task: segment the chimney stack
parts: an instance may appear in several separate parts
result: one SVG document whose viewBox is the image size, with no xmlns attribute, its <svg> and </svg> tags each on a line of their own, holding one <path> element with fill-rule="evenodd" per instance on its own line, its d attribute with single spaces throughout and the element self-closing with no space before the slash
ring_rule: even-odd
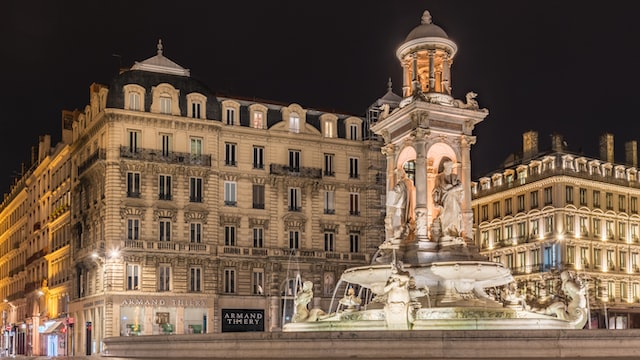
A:
<svg viewBox="0 0 640 360">
<path fill-rule="evenodd" d="M 557 133 L 553 133 L 551 136 L 552 138 L 551 143 L 552 151 L 559 152 L 563 151 L 565 147 L 564 144 L 563 136 Z"/>
<path fill-rule="evenodd" d="M 638 167 L 638 156 L 637 141 L 633 140 L 625 143 L 625 161 L 626 165 L 634 167 Z"/>
<path fill-rule="evenodd" d="M 614 139 L 613 135 L 609 133 L 606 133 L 600 136 L 600 159 L 610 163 L 614 163 Z"/>
<path fill-rule="evenodd" d="M 523 160 L 531 159 L 537 155 L 538 151 L 538 132 L 531 130 L 523 133 Z"/>
</svg>

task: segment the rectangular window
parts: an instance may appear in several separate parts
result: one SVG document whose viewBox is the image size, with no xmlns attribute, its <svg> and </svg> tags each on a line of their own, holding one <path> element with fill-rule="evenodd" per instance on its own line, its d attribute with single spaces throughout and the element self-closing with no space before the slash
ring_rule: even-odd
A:
<svg viewBox="0 0 640 360">
<path fill-rule="evenodd" d="M 630 212 L 633 214 L 637 214 L 638 212 L 638 199 L 639 198 L 631 196 L 633 197 L 630 197 Z"/>
<path fill-rule="evenodd" d="M 518 222 L 516 226 L 517 226 L 517 236 L 522 239 L 525 239 L 527 235 L 526 228 L 526 223 L 523 221 L 519 222 Z"/>
<path fill-rule="evenodd" d="M 201 292 L 202 290 L 202 269 L 199 267 L 191 267 L 189 270 L 189 289 L 187 289 L 191 292 Z"/>
<path fill-rule="evenodd" d="M 585 247 L 581 247 L 580 250 L 580 256 L 582 264 L 583 265 L 586 267 L 590 266 L 589 265 L 589 249 Z"/>
<path fill-rule="evenodd" d="M 160 113 L 165 114 L 171 114 L 172 105 L 171 104 L 171 98 L 166 96 L 162 96 L 159 98 L 160 104 Z"/>
<path fill-rule="evenodd" d="M 536 190 L 537 191 L 532 191 L 530 195 L 531 197 L 531 204 L 530 206 L 533 210 L 533 208 L 537 208 L 539 207 L 538 196 L 538 191 Z"/>
<path fill-rule="evenodd" d="M 202 239 L 202 224 L 200 223 L 190 223 L 190 242 L 193 243 L 201 243 Z"/>
<path fill-rule="evenodd" d="M 613 194 L 608 192 L 605 194 L 606 208 L 608 210 L 613 210 Z"/>
<path fill-rule="evenodd" d="M 264 148 L 262 147 L 254 146 L 253 149 L 253 168 L 256 169 L 264 169 Z"/>
<path fill-rule="evenodd" d="M 349 139 L 352 140 L 358 140 L 358 125 L 356 124 L 351 124 L 349 127 L 350 131 L 349 132 Z"/>
<path fill-rule="evenodd" d="M 567 263 L 570 264 L 575 264 L 575 247 L 573 246 L 567 246 Z"/>
<path fill-rule="evenodd" d="M 511 215 L 512 213 L 512 199 L 510 198 L 506 199 L 505 200 L 505 215 Z"/>
<path fill-rule="evenodd" d="M 263 129 L 264 127 L 264 113 L 260 111 L 255 111 L 253 114 L 253 128 L 259 129 Z"/>
<path fill-rule="evenodd" d="M 481 232 L 481 236 L 482 242 L 481 244 L 483 248 L 485 248 L 489 247 L 489 232 L 486 230 L 485 230 Z"/>
<path fill-rule="evenodd" d="M 236 246 L 236 227 L 232 225 L 226 225 L 224 228 L 224 232 L 225 230 L 224 236 L 225 246 Z"/>
<path fill-rule="evenodd" d="M 553 200 L 552 194 L 552 187 L 548 187 L 544 189 L 544 197 L 545 205 L 547 205 L 552 204 Z"/>
<path fill-rule="evenodd" d="M 600 191 L 596 190 L 594 190 L 593 193 L 593 207 L 598 208 L 600 208 Z"/>
<path fill-rule="evenodd" d="M 334 159 L 335 155 L 333 154 L 324 154 L 324 171 L 323 175 L 326 176 L 335 176 L 334 165 Z"/>
<path fill-rule="evenodd" d="M 565 189 L 565 200 L 567 204 L 573 204 L 573 194 L 574 190 L 573 186 L 566 186 Z"/>
<path fill-rule="evenodd" d="M 510 254 L 506 254 L 506 267 L 513 270 L 514 268 L 514 257 L 512 253 L 508 253 Z"/>
<path fill-rule="evenodd" d="M 332 232 L 325 232 L 324 235 L 324 251 L 331 252 L 335 251 L 335 234 Z"/>
<path fill-rule="evenodd" d="M 226 108 L 226 124 L 229 125 L 234 125 L 235 119 L 235 109 L 233 108 Z"/>
<path fill-rule="evenodd" d="M 201 104 L 196 102 L 193 102 L 192 105 L 192 109 L 191 114 L 193 118 L 200 118 L 201 116 Z"/>
<path fill-rule="evenodd" d="M 288 164 L 290 173 L 291 172 L 295 172 L 296 173 L 300 172 L 300 151 L 298 150 L 289 150 L 289 160 Z"/>
<path fill-rule="evenodd" d="M 335 214 L 335 192 L 331 190 L 325 190 L 324 193 L 324 213 L 327 214 Z"/>
<path fill-rule="evenodd" d="M 225 165 L 228 166 L 236 166 L 236 144 L 234 143 L 225 143 Z"/>
<path fill-rule="evenodd" d="M 602 264 L 601 249 L 595 248 L 593 249 L 594 255 L 593 257 L 594 261 L 594 266 L 597 268 L 601 267 Z"/>
<path fill-rule="evenodd" d="M 494 242 L 500 242 L 502 241 L 501 228 L 495 228 L 493 231 L 494 238 Z"/>
<path fill-rule="evenodd" d="M 517 205 L 518 207 L 517 211 L 519 212 L 523 212 L 525 209 L 525 196 L 523 195 L 518 195 L 517 198 Z"/>
<path fill-rule="evenodd" d="M 300 211 L 301 209 L 301 200 L 300 196 L 301 192 L 300 188 L 294 187 L 290 188 L 289 187 L 288 207 L 289 211 Z"/>
<path fill-rule="evenodd" d="M 496 218 L 500 217 L 500 202 L 495 202 L 491 205 L 493 205 L 493 217 Z"/>
<path fill-rule="evenodd" d="M 171 241 L 171 224 L 170 220 L 166 219 L 161 219 L 159 222 L 159 241 Z"/>
<path fill-rule="evenodd" d="M 618 207 L 620 212 L 626 212 L 626 196 L 624 195 L 618 195 Z"/>
<path fill-rule="evenodd" d="M 128 133 L 128 148 L 129 152 L 133 153 L 137 153 L 140 149 L 139 142 L 141 138 L 141 136 L 140 131 L 133 130 L 129 130 Z"/>
<path fill-rule="evenodd" d="M 482 205 L 481 209 L 482 217 L 482 221 L 487 221 L 488 219 L 488 205 Z"/>
<path fill-rule="evenodd" d="M 587 206 L 587 189 L 583 188 L 580 188 L 579 191 L 579 201 L 581 206 Z"/>
<path fill-rule="evenodd" d="M 575 224 L 575 216 L 570 214 L 566 214 L 565 217 L 565 228 L 567 232 L 572 233 L 574 232 Z"/>
<path fill-rule="evenodd" d="M 553 217 L 552 215 L 550 216 L 546 216 L 544 219 L 544 228 L 545 234 L 548 234 L 552 233 L 554 229 Z"/>
<path fill-rule="evenodd" d="M 140 266 L 136 264 L 127 264 L 127 271 L 126 275 L 127 279 L 127 290 L 139 290 L 140 282 Z"/>
<path fill-rule="evenodd" d="M 613 221 L 609 220 L 607 220 L 606 223 L 606 235 L 608 239 L 612 240 L 614 237 L 614 228 Z"/>
<path fill-rule="evenodd" d="M 127 172 L 127 197 L 139 198 L 141 189 L 140 173 L 134 172 Z"/>
<path fill-rule="evenodd" d="M 586 217 L 581 217 L 579 218 L 580 226 L 580 235 L 583 236 L 588 236 L 589 231 L 588 230 L 588 218 Z"/>
<path fill-rule="evenodd" d="M 130 94 L 129 92 L 129 109 L 132 110 L 139 111 L 140 109 L 140 94 L 135 92 L 131 92 Z"/>
<path fill-rule="evenodd" d="M 225 269 L 224 272 L 224 284 L 223 288 L 225 293 L 231 294 L 236 292 L 236 277 L 235 270 L 233 269 Z"/>
<path fill-rule="evenodd" d="M 224 184 L 224 205 L 227 206 L 236 206 L 236 182 L 229 181 L 225 181 Z"/>
<path fill-rule="evenodd" d="M 360 235 L 359 233 L 351 232 L 349 235 L 350 252 L 353 253 L 358 253 L 360 250 Z"/>
<path fill-rule="evenodd" d="M 127 239 L 130 240 L 138 240 L 139 238 L 139 219 L 128 219 L 127 222 Z"/>
<path fill-rule="evenodd" d="M 607 250 L 607 268 L 613 270 L 614 270 L 616 265 L 615 262 L 615 254 L 614 250 Z"/>
<path fill-rule="evenodd" d="M 349 160 L 349 178 L 351 178 L 355 179 L 359 178 L 359 159 L 354 157 L 350 157 Z"/>
<path fill-rule="evenodd" d="M 536 220 L 532 220 L 530 224 L 531 224 L 531 235 L 534 236 L 540 235 L 539 234 L 539 223 L 538 219 L 534 219 Z"/>
<path fill-rule="evenodd" d="M 359 216 L 360 214 L 360 200 L 359 193 L 353 193 L 353 192 L 349 194 L 349 214 L 355 216 Z"/>
<path fill-rule="evenodd" d="M 256 248 L 263 248 L 264 246 L 264 229 L 261 227 L 255 227 L 257 228 L 253 228 L 252 235 L 253 233 L 253 247 Z"/>
<path fill-rule="evenodd" d="M 627 264 L 627 252 L 623 251 L 620 251 L 619 256 L 619 262 L 620 270 L 626 270 Z"/>
<path fill-rule="evenodd" d="M 626 234 L 626 222 L 622 221 L 619 221 L 618 224 L 618 239 L 623 240 L 627 239 Z"/>
<path fill-rule="evenodd" d="M 252 278 L 252 294 L 255 295 L 263 295 L 264 293 L 264 270 L 262 269 L 253 269 Z"/>
<path fill-rule="evenodd" d="M 334 137 L 334 125 L 333 121 L 329 120 L 325 120 L 324 123 L 324 137 L 325 137 L 329 138 Z"/>
<path fill-rule="evenodd" d="M 192 159 L 195 159 L 201 156 L 203 151 L 203 139 L 201 138 L 190 138 L 190 154 Z"/>
<path fill-rule="evenodd" d="M 299 249 L 299 232 L 297 231 L 289 231 L 289 248 L 292 249 Z"/>
<path fill-rule="evenodd" d="M 167 157 L 170 155 L 172 147 L 172 139 L 171 135 L 167 134 L 162 134 L 160 139 L 161 143 L 161 156 L 163 157 Z"/>
<path fill-rule="evenodd" d="M 202 180 L 201 178 L 197 178 L 191 177 L 189 183 L 190 183 L 189 196 L 190 202 L 202 202 Z"/>
<path fill-rule="evenodd" d="M 509 240 L 513 239 L 514 234 L 513 233 L 513 225 L 506 225 L 505 228 L 505 239 Z"/>
<path fill-rule="evenodd" d="M 289 131 L 293 133 L 299 133 L 300 129 L 300 119 L 297 114 L 291 114 L 289 118 Z"/>
<path fill-rule="evenodd" d="M 601 234 L 601 223 L 600 219 L 596 218 L 594 218 L 593 221 L 593 232 L 595 237 L 599 237 Z"/>
<path fill-rule="evenodd" d="M 170 288 L 171 282 L 171 269 L 170 265 L 160 265 L 158 268 L 158 291 L 169 291 L 172 289 Z"/>
<path fill-rule="evenodd" d="M 253 208 L 256 209 L 264 209 L 265 207 L 265 186 L 260 184 L 253 184 L 252 188 Z"/>
<path fill-rule="evenodd" d="M 533 249 L 531 252 L 532 265 L 536 267 L 537 268 L 539 268 L 541 264 L 540 253 L 540 249 Z"/>
<path fill-rule="evenodd" d="M 159 175 L 159 199 L 162 200 L 171 200 L 171 176 L 169 175 Z"/>
</svg>

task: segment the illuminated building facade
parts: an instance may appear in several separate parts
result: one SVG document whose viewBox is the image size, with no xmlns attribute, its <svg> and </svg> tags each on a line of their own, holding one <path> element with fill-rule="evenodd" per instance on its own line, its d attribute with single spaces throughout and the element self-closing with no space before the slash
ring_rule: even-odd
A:
<svg viewBox="0 0 640 360">
<path fill-rule="evenodd" d="M 640 180 L 638 176 L 637 141 L 625 142 L 625 163 L 615 163 L 613 135 L 604 133 L 600 139 L 600 159 L 590 158 L 568 151 L 561 135 L 552 135 L 551 151 L 539 151 L 538 132 L 532 131 L 523 134 L 523 151 L 509 159 L 502 170 L 481 178 L 474 184 L 473 207 L 476 242 L 482 254 L 511 268 L 520 292 L 525 297 L 558 294 L 559 273 L 564 270 L 571 270 L 588 285 L 587 289 L 591 316 L 590 328 L 640 328 L 640 218 L 638 202 L 640 195 Z"/>
<path fill-rule="evenodd" d="M 7 338 L 19 340 L 15 352 L 36 355 L 64 355 L 65 347 L 74 355 L 101 353 L 104 337 L 237 331 L 278 331 L 293 315 L 293 300 L 301 279 L 314 281 L 316 305 L 328 309 L 339 276 L 346 268 L 370 263 L 373 252 L 384 239 L 385 165 L 379 142 L 366 131 L 383 103 L 392 103 L 399 98 L 388 93 L 371 107 L 367 117 L 304 108 L 297 104 L 285 104 L 215 94 L 183 68 L 163 55 L 161 42 L 156 55 L 118 74 L 109 85 L 91 84 L 89 104 L 81 111 L 63 111 L 63 146 L 52 155 L 40 156 L 3 204 L 0 267 L 3 271 L 0 287 L 9 315 L 4 322 L 16 328 L 25 327 L 24 334 L 9 332 Z"/>
</svg>

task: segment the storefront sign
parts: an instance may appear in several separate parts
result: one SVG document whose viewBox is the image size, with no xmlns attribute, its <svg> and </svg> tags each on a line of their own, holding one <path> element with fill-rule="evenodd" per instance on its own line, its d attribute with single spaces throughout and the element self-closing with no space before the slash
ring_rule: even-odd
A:
<svg viewBox="0 0 640 360">
<path fill-rule="evenodd" d="M 222 332 L 239 332 L 260 331 L 264 331 L 264 310 L 260 309 L 222 309 Z"/>
<path fill-rule="evenodd" d="M 193 307 L 206 307 L 207 305 L 205 299 L 175 299 L 153 298 L 124 298 L 121 302 L 120 306 L 170 306 Z"/>
</svg>

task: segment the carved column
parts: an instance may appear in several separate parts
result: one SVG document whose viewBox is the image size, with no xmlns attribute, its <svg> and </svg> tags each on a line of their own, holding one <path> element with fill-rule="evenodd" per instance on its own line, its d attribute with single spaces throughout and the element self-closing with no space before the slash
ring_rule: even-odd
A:
<svg viewBox="0 0 640 360">
<path fill-rule="evenodd" d="M 403 73 L 403 86 L 402 88 L 403 90 L 402 95 L 403 93 L 403 98 L 410 96 L 410 86 L 411 82 L 410 75 L 410 70 L 411 63 L 407 61 L 403 61 L 403 67 L 402 65 Z"/>
<path fill-rule="evenodd" d="M 446 54 L 443 63 L 443 93 L 450 95 L 451 95 L 451 71 L 450 73 L 451 67 L 451 61 L 449 55 L 450 54 Z"/>
<path fill-rule="evenodd" d="M 435 90 L 435 85 L 436 81 L 435 74 L 435 66 L 434 62 L 435 54 L 435 50 L 430 50 L 428 51 L 429 63 L 429 92 L 434 92 Z"/>
<path fill-rule="evenodd" d="M 470 153 L 471 145 L 475 143 L 476 139 L 475 136 L 462 136 L 460 140 L 461 166 L 459 175 L 463 186 L 464 186 L 464 193 L 461 206 L 463 219 L 463 238 L 471 240 L 474 238 L 472 230 L 473 222 L 473 214 L 471 206 L 471 166 Z"/>
<path fill-rule="evenodd" d="M 427 189 L 425 147 L 425 138 L 429 135 L 430 131 L 428 129 L 418 128 L 413 132 L 414 142 L 414 147 L 416 152 L 415 167 L 415 179 L 414 183 L 416 191 L 416 205 L 415 209 L 416 223 L 416 236 L 419 241 L 427 241 Z"/>
<path fill-rule="evenodd" d="M 412 76 L 412 94 L 415 95 L 420 93 L 420 80 L 418 74 L 418 58 L 417 53 L 413 53 L 411 54 L 412 60 L 413 73 Z"/>
<path fill-rule="evenodd" d="M 386 192 L 385 194 L 387 198 L 386 210 L 385 223 L 385 239 L 392 239 L 393 237 L 392 221 L 393 211 L 389 205 L 389 193 L 392 191 L 396 181 L 395 174 L 396 163 L 395 158 L 395 146 L 392 144 L 387 144 L 381 148 L 381 152 L 386 156 L 387 171 L 386 178 L 387 179 L 386 186 Z"/>
</svg>

